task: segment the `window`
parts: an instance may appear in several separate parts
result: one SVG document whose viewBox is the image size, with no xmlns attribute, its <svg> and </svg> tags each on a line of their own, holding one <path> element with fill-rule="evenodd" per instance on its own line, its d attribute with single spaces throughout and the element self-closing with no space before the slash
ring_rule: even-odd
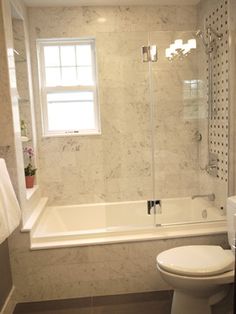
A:
<svg viewBox="0 0 236 314">
<path fill-rule="evenodd" d="M 100 132 L 98 103 L 97 98 L 96 66 L 95 57 L 95 42 L 93 39 L 81 40 L 66 40 L 38 40 L 38 49 L 40 76 L 43 124 L 43 132 L 44 136 L 52 136 L 78 134 L 99 134 Z"/>
</svg>

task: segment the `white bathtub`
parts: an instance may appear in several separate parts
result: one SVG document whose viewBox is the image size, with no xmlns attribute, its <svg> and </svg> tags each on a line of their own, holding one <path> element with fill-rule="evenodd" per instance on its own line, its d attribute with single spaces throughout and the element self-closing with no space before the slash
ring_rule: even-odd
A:
<svg viewBox="0 0 236 314">
<path fill-rule="evenodd" d="M 32 249 L 64 246 L 85 245 L 91 244 L 130 241 L 136 241 L 140 240 L 193 235 L 200 235 L 212 233 L 220 233 L 226 231 L 225 217 L 221 211 L 214 207 L 212 203 L 204 199 L 178 198 L 180 199 L 165 199 L 161 201 L 161 209 L 157 210 L 156 215 L 148 215 L 146 201 L 110 203 L 104 203 L 66 206 L 46 207 L 36 225 L 31 232 Z"/>
</svg>

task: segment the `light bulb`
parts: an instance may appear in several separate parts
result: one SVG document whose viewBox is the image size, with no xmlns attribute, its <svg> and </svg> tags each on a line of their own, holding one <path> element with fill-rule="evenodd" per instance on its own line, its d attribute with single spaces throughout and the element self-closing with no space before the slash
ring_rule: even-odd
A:
<svg viewBox="0 0 236 314">
<path fill-rule="evenodd" d="M 188 54 L 190 52 L 191 48 L 189 44 L 187 43 L 183 45 L 183 54 Z"/>
<path fill-rule="evenodd" d="M 191 49 L 196 49 L 196 39 L 189 39 L 188 41 L 188 45 L 190 48 Z"/>
<path fill-rule="evenodd" d="M 172 56 L 171 49 L 170 48 L 166 48 L 165 53 L 166 58 L 171 58 Z"/>
<path fill-rule="evenodd" d="M 175 44 L 171 44 L 169 50 L 170 48 L 171 54 L 176 54 L 177 53 L 176 50 Z"/>
<path fill-rule="evenodd" d="M 175 44 L 175 49 L 182 49 L 183 45 L 183 40 L 181 39 L 177 39 L 176 41 L 175 39 L 174 46 Z"/>
</svg>

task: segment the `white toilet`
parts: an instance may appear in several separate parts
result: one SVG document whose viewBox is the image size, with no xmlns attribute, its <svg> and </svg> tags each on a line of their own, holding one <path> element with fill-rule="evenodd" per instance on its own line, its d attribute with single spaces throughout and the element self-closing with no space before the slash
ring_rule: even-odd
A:
<svg viewBox="0 0 236 314">
<path fill-rule="evenodd" d="M 232 250 L 225 250 L 218 246 L 204 245 L 184 246 L 170 249 L 161 253 L 157 256 L 157 267 L 162 277 L 174 290 L 171 314 L 211 314 L 211 306 L 222 300 L 226 295 L 229 289 L 229 284 L 234 282 L 234 252 L 233 248 L 235 236 L 234 225 L 234 214 L 236 214 L 236 196 L 227 199 L 227 218 L 228 240 Z"/>
</svg>

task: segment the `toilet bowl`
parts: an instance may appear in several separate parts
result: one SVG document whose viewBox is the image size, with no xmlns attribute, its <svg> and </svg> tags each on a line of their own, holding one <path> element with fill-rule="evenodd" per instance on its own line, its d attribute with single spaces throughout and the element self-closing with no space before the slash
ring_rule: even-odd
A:
<svg viewBox="0 0 236 314">
<path fill-rule="evenodd" d="M 174 290 L 174 295 L 172 305 L 172 310 L 171 314 L 211 314 L 211 306 L 220 301 L 225 297 L 228 291 L 228 284 L 232 283 L 234 279 L 234 256 L 231 250 L 224 250 L 218 246 L 187 246 L 171 249 L 163 252 L 157 256 L 157 267 L 162 277 Z"/>
<path fill-rule="evenodd" d="M 163 278 L 174 290 L 171 314 L 212 314 L 211 307 L 221 301 L 227 294 L 231 284 L 234 280 L 234 250 L 223 250 L 220 246 L 208 245 L 195 245 L 193 246 L 184 246 L 170 249 L 161 253 L 157 256 L 157 268 Z M 234 246 L 234 240 L 235 236 L 234 227 L 232 223 L 234 215 L 236 212 L 236 197 L 230 197 L 227 202 L 228 239 L 232 249 Z"/>
</svg>

